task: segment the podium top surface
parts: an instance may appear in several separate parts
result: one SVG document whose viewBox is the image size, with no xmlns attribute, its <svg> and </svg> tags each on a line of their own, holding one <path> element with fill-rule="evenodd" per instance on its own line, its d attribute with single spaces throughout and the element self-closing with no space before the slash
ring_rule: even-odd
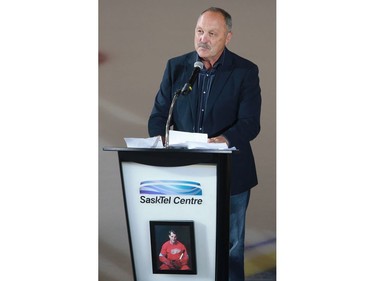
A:
<svg viewBox="0 0 375 281">
<path fill-rule="evenodd" d="M 240 150 L 224 149 L 217 150 L 207 149 L 197 149 L 177 148 L 137 148 L 117 147 L 103 147 L 103 151 L 113 151 L 120 152 L 118 151 L 147 152 L 153 152 L 168 153 L 172 153 L 176 152 L 181 153 L 220 153 L 229 154 L 234 152 L 238 152 Z"/>
</svg>

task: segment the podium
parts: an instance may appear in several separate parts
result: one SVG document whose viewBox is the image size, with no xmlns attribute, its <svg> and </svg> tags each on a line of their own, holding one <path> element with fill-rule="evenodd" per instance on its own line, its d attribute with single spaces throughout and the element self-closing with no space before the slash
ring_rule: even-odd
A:
<svg viewBox="0 0 375 281">
<path fill-rule="evenodd" d="M 134 281 L 187 281 L 191 280 L 210 281 L 228 281 L 230 183 L 232 150 L 175 149 L 171 148 L 156 149 L 104 147 L 103 151 L 117 151 L 119 163 L 125 211 L 134 277 Z M 160 261 L 161 249 L 163 244 L 170 241 L 170 229 L 174 232 L 183 248 L 171 249 L 175 257 L 172 262 L 178 265 L 168 268 Z M 180 267 L 182 262 L 184 266 Z"/>
</svg>

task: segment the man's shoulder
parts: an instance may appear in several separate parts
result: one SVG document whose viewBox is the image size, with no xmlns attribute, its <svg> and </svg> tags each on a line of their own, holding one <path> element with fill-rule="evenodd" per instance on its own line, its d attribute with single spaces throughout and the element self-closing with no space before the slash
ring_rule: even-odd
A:
<svg viewBox="0 0 375 281">
<path fill-rule="evenodd" d="M 225 56 L 228 57 L 231 62 L 238 66 L 250 67 L 251 68 L 256 67 L 257 69 L 257 65 L 252 61 L 236 53 L 226 50 L 226 52 Z"/>
<path fill-rule="evenodd" d="M 164 242 L 162 246 L 165 247 L 171 244 L 169 242 L 171 241 L 168 240 Z"/>
</svg>

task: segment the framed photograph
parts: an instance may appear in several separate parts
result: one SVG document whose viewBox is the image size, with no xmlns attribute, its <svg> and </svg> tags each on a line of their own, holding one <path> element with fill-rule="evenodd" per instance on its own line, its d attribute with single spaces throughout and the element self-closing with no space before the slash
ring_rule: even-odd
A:
<svg viewBox="0 0 375 281">
<path fill-rule="evenodd" d="M 194 221 L 150 221 L 150 228 L 152 261 L 153 271 L 154 274 L 197 274 L 196 263 L 196 255 L 194 229 Z"/>
</svg>

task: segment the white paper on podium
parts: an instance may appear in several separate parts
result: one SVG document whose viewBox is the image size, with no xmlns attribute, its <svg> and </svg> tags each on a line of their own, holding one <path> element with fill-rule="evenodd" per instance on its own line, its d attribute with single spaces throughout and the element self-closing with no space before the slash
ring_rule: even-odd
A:
<svg viewBox="0 0 375 281">
<path fill-rule="evenodd" d="M 187 148 L 190 149 L 210 149 L 217 150 L 224 149 L 228 149 L 228 147 L 226 143 L 206 143 L 196 142 L 192 142 L 188 141 L 190 142 L 186 142 Z"/>
<path fill-rule="evenodd" d="M 163 145 L 162 140 L 160 136 L 155 136 L 157 137 L 145 138 L 124 138 L 126 145 L 129 148 L 163 148 Z"/>
<path fill-rule="evenodd" d="M 179 131 L 170 130 L 169 133 L 169 144 L 170 146 L 183 144 L 187 142 L 191 142 L 206 143 L 208 142 L 208 135 L 203 133 L 195 133 Z"/>
<path fill-rule="evenodd" d="M 171 130 L 169 133 L 169 146 L 175 148 L 200 149 L 225 150 L 229 149 L 226 143 L 208 143 L 208 138 L 207 134 L 199 133 L 194 133 L 178 131 Z M 127 148 L 164 148 L 161 136 L 155 136 L 157 137 L 143 138 L 124 138 Z M 234 150 L 237 148 L 233 147 L 229 150 Z"/>
<path fill-rule="evenodd" d="M 178 131 L 170 130 L 169 133 L 169 146 L 177 148 L 200 149 L 211 149 L 215 150 L 222 149 L 228 149 L 227 143 L 208 143 L 208 135 L 203 133 L 195 133 Z"/>
</svg>

